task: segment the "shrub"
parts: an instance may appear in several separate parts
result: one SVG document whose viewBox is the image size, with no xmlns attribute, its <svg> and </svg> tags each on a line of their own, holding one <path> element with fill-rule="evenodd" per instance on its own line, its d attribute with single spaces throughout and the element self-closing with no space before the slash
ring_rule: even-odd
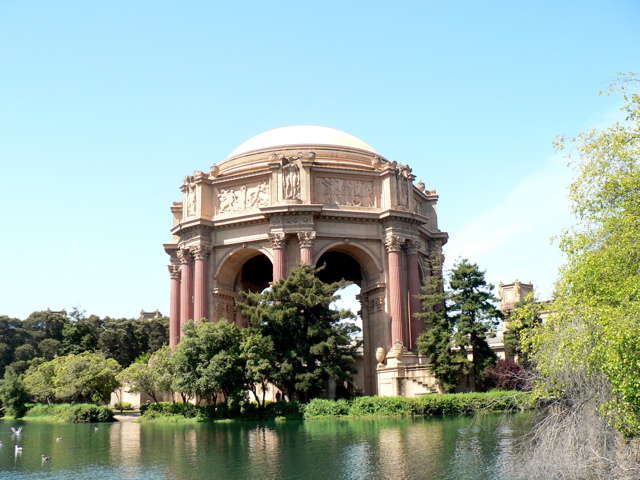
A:
<svg viewBox="0 0 640 480">
<path fill-rule="evenodd" d="M 115 403 L 114 406 L 115 409 L 120 411 L 121 412 L 125 410 L 132 410 L 132 404 L 129 402 L 124 402 L 120 401 Z"/>
<path fill-rule="evenodd" d="M 531 383 L 527 376 L 527 372 L 520 364 L 508 359 L 499 359 L 494 366 L 486 370 L 485 374 L 485 381 L 499 390 L 512 390 L 529 391 L 531 388 Z"/>
<path fill-rule="evenodd" d="M 26 417 L 31 418 L 49 417 L 54 420 L 63 421 L 71 423 L 104 422 L 113 421 L 113 411 L 108 407 L 104 405 L 82 404 L 57 404 L 55 405 L 36 405 L 28 411 Z"/>
</svg>

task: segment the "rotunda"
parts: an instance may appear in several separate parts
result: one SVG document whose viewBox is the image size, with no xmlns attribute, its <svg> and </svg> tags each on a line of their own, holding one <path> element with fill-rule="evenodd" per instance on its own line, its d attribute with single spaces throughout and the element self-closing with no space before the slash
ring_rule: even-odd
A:
<svg viewBox="0 0 640 480">
<path fill-rule="evenodd" d="M 217 165 L 185 177 L 181 189 L 184 196 L 170 208 L 173 214 L 172 241 L 163 246 L 170 257 L 171 298 L 170 307 L 170 345 L 176 345 L 180 341 L 181 328 L 188 320 L 205 318 L 216 321 L 223 317 L 241 324 L 245 321 L 235 304 L 241 290 L 260 291 L 281 278 L 301 262 L 327 266 L 321 273 L 324 281 L 349 280 L 360 286 L 359 298 L 363 327 L 363 353 L 356 382 L 361 394 L 397 394 L 398 386 L 387 386 L 387 380 L 419 370 L 423 360 L 416 352 L 416 339 L 422 330 L 422 321 L 414 315 L 420 310 L 420 286 L 425 277 L 442 273 L 433 269 L 430 259 L 441 254 L 447 235 L 438 228 L 435 190 L 427 191 L 421 181 L 415 186 L 411 167 L 386 159 L 365 142 L 345 132 L 320 126 L 291 126 L 268 131 L 247 140 Z M 389 361 L 385 363 L 375 359 L 381 347 Z M 386 374 L 395 368 L 395 375 L 381 375 L 380 370 L 386 368 Z M 395 354 L 400 345 L 404 353 Z"/>
</svg>

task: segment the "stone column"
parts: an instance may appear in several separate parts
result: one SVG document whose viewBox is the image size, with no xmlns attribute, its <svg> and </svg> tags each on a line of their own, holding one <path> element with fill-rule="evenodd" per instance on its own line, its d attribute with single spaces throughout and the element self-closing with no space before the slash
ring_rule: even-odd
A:
<svg viewBox="0 0 640 480">
<path fill-rule="evenodd" d="M 307 264 L 313 265 L 313 242 L 316 236 L 316 232 L 310 231 L 312 232 L 301 232 L 297 233 L 300 246 L 300 257 L 302 263 Z"/>
<path fill-rule="evenodd" d="M 180 338 L 180 271 L 180 265 L 169 265 L 170 280 L 170 321 L 169 344 L 172 347 L 176 346 L 179 342 Z"/>
<path fill-rule="evenodd" d="M 181 327 L 193 318 L 193 304 L 192 302 L 193 288 L 192 267 L 191 256 L 188 249 L 181 249 L 177 252 L 181 262 L 181 277 L 180 300 L 180 325 Z"/>
<path fill-rule="evenodd" d="M 286 238 L 286 234 L 282 232 L 278 232 L 276 233 L 269 233 L 269 239 L 272 245 L 274 262 L 273 269 L 273 282 L 277 282 L 278 280 L 287 276 L 286 267 L 286 260 L 285 249 L 287 240 Z"/>
<path fill-rule="evenodd" d="M 402 316 L 402 288 L 401 284 L 402 258 L 402 237 L 390 236 L 386 238 L 385 245 L 387 249 L 389 269 L 388 275 L 389 281 L 389 294 L 391 322 L 391 338 L 392 346 L 397 341 L 401 341 L 405 342 L 404 324 Z"/>
<path fill-rule="evenodd" d="M 418 245 L 418 241 L 412 240 L 407 243 L 407 268 L 409 301 L 410 323 L 410 343 L 409 348 L 415 348 L 417 345 L 416 341 L 418 336 L 422 333 L 422 320 L 415 315 L 421 312 L 420 289 L 419 260 L 417 251 Z"/>
<path fill-rule="evenodd" d="M 195 260 L 194 293 L 194 319 L 197 323 L 203 318 L 208 317 L 207 308 L 207 257 L 210 252 L 208 247 L 204 245 L 197 245 L 191 248 L 191 250 Z"/>
</svg>

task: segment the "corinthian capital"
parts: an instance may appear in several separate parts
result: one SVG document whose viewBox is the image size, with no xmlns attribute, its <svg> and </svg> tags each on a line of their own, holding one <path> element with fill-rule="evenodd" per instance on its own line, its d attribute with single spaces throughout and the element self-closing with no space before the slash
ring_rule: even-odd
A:
<svg viewBox="0 0 640 480">
<path fill-rule="evenodd" d="M 189 263 L 191 256 L 188 248 L 182 248 L 177 251 L 177 255 L 180 260 L 181 263 L 184 264 Z"/>
<path fill-rule="evenodd" d="M 199 260 L 204 259 L 209 255 L 210 251 L 210 247 L 209 247 L 205 245 L 198 244 L 190 247 L 190 250 L 196 260 Z"/>
<path fill-rule="evenodd" d="M 180 269 L 180 265 L 169 265 L 168 268 L 171 280 L 172 279 L 180 279 L 180 275 L 181 271 Z"/>
<path fill-rule="evenodd" d="M 385 246 L 388 252 L 397 252 L 401 251 L 404 242 L 404 238 L 395 235 L 391 235 L 385 238 Z"/>
<path fill-rule="evenodd" d="M 286 244 L 287 240 L 286 238 L 286 234 L 282 232 L 277 232 L 275 233 L 269 233 L 269 239 L 272 245 L 272 248 L 284 248 Z"/>
<path fill-rule="evenodd" d="M 417 252 L 420 246 L 420 242 L 418 240 L 412 239 L 407 239 L 406 242 L 405 247 L 408 255 L 409 254 L 417 254 Z"/>
<path fill-rule="evenodd" d="M 310 231 L 306 231 L 308 232 L 298 232 L 298 239 L 300 247 L 305 248 L 311 248 L 316 237 L 316 232 Z"/>
</svg>

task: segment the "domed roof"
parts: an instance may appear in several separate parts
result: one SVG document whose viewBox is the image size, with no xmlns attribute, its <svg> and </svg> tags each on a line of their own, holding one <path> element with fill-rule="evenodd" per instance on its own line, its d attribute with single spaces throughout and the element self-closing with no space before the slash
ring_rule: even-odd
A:
<svg viewBox="0 0 640 480">
<path fill-rule="evenodd" d="M 302 145 L 327 145 L 349 147 L 365 150 L 374 153 L 378 153 L 371 146 L 354 136 L 342 131 L 331 128 L 319 126 L 299 125 L 273 129 L 253 137 L 236 148 L 227 158 L 233 157 L 254 151 L 276 147 Z"/>
</svg>

